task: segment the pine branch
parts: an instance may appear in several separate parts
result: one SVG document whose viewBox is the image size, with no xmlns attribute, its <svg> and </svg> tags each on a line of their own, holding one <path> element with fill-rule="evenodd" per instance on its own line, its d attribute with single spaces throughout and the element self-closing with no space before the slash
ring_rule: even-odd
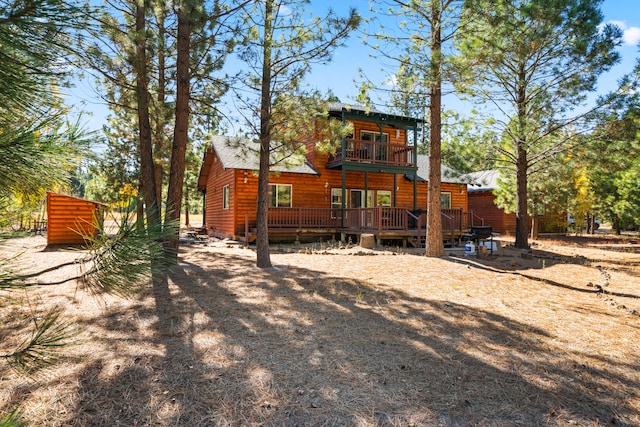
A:
<svg viewBox="0 0 640 427">
<path fill-rule="evenodd" d="M 63 311 L 60 307 L 56 306 L 49 311 L 36 325 L 31 337 L 27 339 L 15 350 L 8 354 L 1 354 L 0 358 L 6 359 L 9 365 L 18 372 L 31 376 L 36 372 L 51 366 L 60 360 L 60 348 L 71 344 L 70 340 L 76 333 L 69 324 L 58 320 Z"/>
<path fill-rule="evenodd" d="M 101 237 L 90 239 L 91 244 L 88 256 L 81 260 L 81 265 L 86 269 L 80 278 L 89 291 L 95 294 L 105 293 L 125 296 L 137 290 L 141 285 L 150 282 L 153 272 L 162 271 L 172 264 L 166 255 L 162 244 L 166 237 L 171 235 L 175 229 L 173 224 L 162 226 L 162 224 L 150 225 L 146 227 L 139 227 L 133 219 L 133 213 L 129 212 L 123 218 L 117 233 L 113 236 L 106 236 L 103 230 L 98 233 Z"/>
<path fill-rule="evenodd" d="M 22 414 L 19 408 L 16 408 L 4 418 L 0 419 L 0 427 L 27 427 L 27 423 L 21 420 Z"/>
</svg>

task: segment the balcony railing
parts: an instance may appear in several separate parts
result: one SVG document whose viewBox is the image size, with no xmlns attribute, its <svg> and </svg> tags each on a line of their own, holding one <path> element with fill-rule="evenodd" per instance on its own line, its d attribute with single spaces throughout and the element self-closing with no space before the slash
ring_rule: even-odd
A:
<svg viewBox="0 0 640 427">
<path fill-rule="evenodd" d="M 398 144 L 351 139 L 347 139 L 346 144 L 345 157 L 343 158 L 341 149 L 338 150 L 335 155 L 329 157 L 329 166 L 337 165 L 345 161 L 386 165 L 393 166 L 402 166 L 413 167 L 416 165 L 414 157 L 414 147 L 406 144 Z"/>
</svg>

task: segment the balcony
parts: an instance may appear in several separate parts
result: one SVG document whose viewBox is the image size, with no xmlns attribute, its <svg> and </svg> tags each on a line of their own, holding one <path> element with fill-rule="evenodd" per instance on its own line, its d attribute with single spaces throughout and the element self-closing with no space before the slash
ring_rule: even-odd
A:
<svg viewBox="0 0 640 427">
<path fill-rule="evenodd" d="M 329 168 L 342 166 L 345 162 L 368 164 L 379 166 L 408 167 L 411 168 L 416 166 L 414 154 L 414 147 L 406 144 L 398 144 L 352 139 L 346 139 L 345 155 L 344 159 L 340 149 L 335 155 L 330 156 L 328 164 Z"/>
</svg>

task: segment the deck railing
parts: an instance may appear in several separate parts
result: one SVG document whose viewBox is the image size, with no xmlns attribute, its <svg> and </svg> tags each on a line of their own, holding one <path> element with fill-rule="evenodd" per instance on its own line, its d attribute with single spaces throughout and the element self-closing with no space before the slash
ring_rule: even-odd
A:
<svg viewBox="0 0 640 427">
<path fill-rule="evenodd" d="M 414 153 L 414 147 L 406 144 L 398 144 L 383 142 L 368 141 L 355 139 L 347 139 L 346 144 L 345 157 L 343 158 L 341 148 L 337 150 L 336 154 L 330 157 L 329 164 L 336 164 L 345 161 L 380 164 L 396 166 L 415 166 Z"/>
<path fill-rule="evenodd" d="M 303 208 L 270 208 L 268 212 L 268 226 L 271 228 L 331 228 L 340 227 L 340 209 Z"/>
<path fill-rule="evenodd" d="M 400 230 L 407 229 L 408 223 L 405 208 L 399 208 L 379 206 L 374 208 L 321 209 L 317 208 L 270 208 L 268 212 L 268 227 L 277 229 L 286 228 L 340 228 L 360 230 Z"/>
<path fill-rule="evenodd" d="M 268 226 L 271 231 L 303 230 L 320 229 L 364 232 L 398 231 L 417 230 L 419 236 L 426 222 L 426 212 L 422 211 L 411 212 L 405 208 L 381 206 L 370 208 L 323 209 L 319 208 L 268 208 Z M 465 212 L 461 209 L 447 209 L 442 211 L 442 227 L 443 235 L 453 240 L 456 234 L 470 229 L 471 225 L 483 225 L 482 219 L 470 212 Z M 249 236 L 251 228 L 255 227 L 256 221 L 256 212 L 245 214 L 245 238 Z"/>
<path fill-rule="evenodd" d="M 443 230 L 469 230 L 473 226 L 484 225 L 484 220 L 472 212 L 464 212 L 461 208 L 457 209 L 442 209 L 443 217 Z M 445 214 L 448 218 L 446 220 L 446 227 L 445 224 Z"/>
</svg>

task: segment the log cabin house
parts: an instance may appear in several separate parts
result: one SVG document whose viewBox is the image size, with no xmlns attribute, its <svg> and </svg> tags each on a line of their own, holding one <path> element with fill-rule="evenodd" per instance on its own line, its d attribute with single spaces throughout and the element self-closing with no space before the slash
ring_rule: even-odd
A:
<svg viewBox="0 0 640 427">
<path fill-rule="evenodd" d="M 515 235 L 516 229 L 516 217 L 514 212 L 507 212 L 495 204 L 496 198 L 494 191 L 498 186 L 498 179 L 500 175 L 499 170 L 485 170 L 465 175 L 468 182 L 468 197 L 469 209 L 484 219 L 485 225 L 492 226 L 492 231 L 505 235 Z M 534 217 L 529 217 L 528 229 L 531 234 L 532 223 L 536 225 L 537 233 L 565 233 L 567 229 L 567 216 L 566 211 L 560 212 L 542 206 Z"/>
<path fill-rule="evenodd" d="M 329 119 L 353 124 L 353 135 L 344 139 L 334 154 L 317 152 L 313 139 L 306 143 L 306 160 L 290 168 L 279 166 L 272 167 L 269 185 L 270 203 L 268 222 L 270 239 L 281 237 L 300 239 L 302 235 L 341 237 L 352 236 L 357 240 L 362 233 L 374 234 L 378 242 L 385 240 L 398 240 L 417 246 L 424 246 L 427 197 L 428 157 L 417 153 L 417 131 L 422 124 L 421 120 L 334 103 L 329 110 Z M 255 239 L 258 181 L 258 156 L 256 150 L 246 150 L 251 146 L 257 149 L 257 143 L 236 137 L 214 136 L 205 153 L 197 188 L 205 194 L 204 227 L 208 234 L 250 242 Z M 441 189 L 443 232 L 446 241 L 452 243 L 474 224 L 479 225 L 482 220 L 468 211 L 467 185 L 454 179 L 446 179 L 444 173 Z"/>
</svg>

